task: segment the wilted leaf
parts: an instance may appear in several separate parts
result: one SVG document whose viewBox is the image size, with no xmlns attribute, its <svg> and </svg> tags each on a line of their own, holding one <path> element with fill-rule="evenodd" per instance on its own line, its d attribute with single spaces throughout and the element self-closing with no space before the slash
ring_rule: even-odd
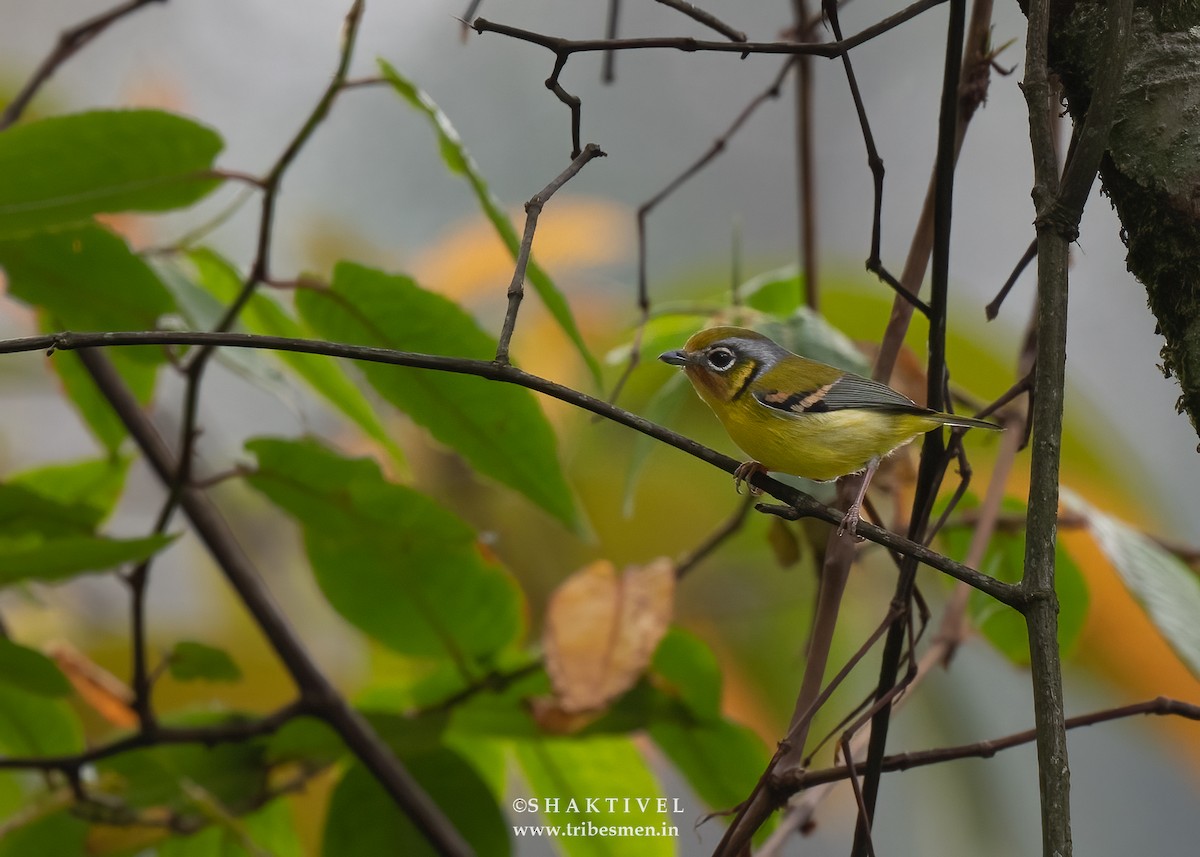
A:
<svg viewBox="0 0 1200 857">
<path fill-rule="evenodd" d="M 15 126 L 0 134 L 0 235 L 11 235 L 55 225 L 76 223 L 98 213 L 126 211 L 163 211 L 192 204 L 216 188 L 221 181 L 206 174 L 224 143 L 215 131 L 183 117 L 156 110 L 94 111 L 54 117 Z"/>
<path fill-rule="evenodd" d="M 384 60 L 379 60 L 380 66 L 384 76 L 408 103 L 427 117 L 437 134 L 442 158 L 452 173 L 464 176 L 470 185 L 483 212 L 515 260 L 519 251 L 520 239 L 511 221 L 491 192 L 449 119 L 432 100 L 429 96 Z M 542 268 L 531 257 L 525 275 L 551 314 L 575 346 L 598 385 L 601 379 L 599 364 L 586 346 L 565 298 Z"/>
<path fill-rule="evenodd" d="M 675 579 L 673 562 L 662 557 L 644 566 L 628 568 L 618 577 L 612 564 L 600 559 L 565 580 L 549 599 L 542 640 L 547 669 L 554 689 L 556 707 L 568 715 L 596 711 L 632 686 L 648 665 L 672 618 Z"/>
</svg>

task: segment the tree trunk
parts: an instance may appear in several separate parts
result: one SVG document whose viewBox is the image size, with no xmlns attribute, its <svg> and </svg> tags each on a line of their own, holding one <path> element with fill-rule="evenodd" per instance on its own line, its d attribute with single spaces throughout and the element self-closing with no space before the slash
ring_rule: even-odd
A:
<svg viewBox="0 0 1200 857">
<path fill-rule="evenodd" d="M 1146 287 L 1149 305 L 1166 340 L 1161 352 L 1165 376 L 1178 378 L 1182 391 L 1176 410 L 1186 412 L 1200 435 L 1200 35 L 1188 29 L 1200 23 L 1200 5 L 1174 0 L 1150 1 L 1135 10 L 1127 63 L 1109 146 L 1099 169 L 1104 189 L 1118 212 L 1127 249 L 1127 267 Z M 1103 61 L 1105 5 L 1062 1 L 1051 12 L 1051 65 L 1062 80 L 1071 116 L 1078 127 L 1091 102 L 1094 71 Z"/>
</svg>

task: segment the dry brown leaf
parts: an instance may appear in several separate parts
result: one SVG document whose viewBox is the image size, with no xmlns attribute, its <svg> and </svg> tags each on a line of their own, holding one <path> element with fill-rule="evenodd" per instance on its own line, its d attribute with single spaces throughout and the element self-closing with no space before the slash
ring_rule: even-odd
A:
<svg viewBox="0 0 1200 857">
<path fill-rule="evenodd" d="M 117 727 L 130 728 L 137 726 L 138 718 L 131 706 L 134 694 L 125 684 L 91 660 L 82 652 L 65 642 L 55 642 L 46 647 L 46 654 L 53 659 L 70 682 L 81 699 L 108 722 Z"/>
<path fill-rule="evenodd" d="M 649 663 L 672 618 L 675 580 L 674 564 L 668 558 L 659 558 L 643 566 L 630 566 L 619 577 L 611 563 L 604 560 L 594 562 L 568 578 L 553 592 L 548 605 L 542 640 L 547 670 L 555 693 L 554 706 L 565 715 L 596 711 L 633 686 Z"/>
</svg>

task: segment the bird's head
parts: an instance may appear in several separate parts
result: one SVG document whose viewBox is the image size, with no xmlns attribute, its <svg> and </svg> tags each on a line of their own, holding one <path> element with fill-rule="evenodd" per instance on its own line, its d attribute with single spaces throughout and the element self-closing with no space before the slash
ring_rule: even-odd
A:
<svg viewBox="0 0 1200 857">
<path fill-rule="evenodd" d="M 658 358 L 669 364 L 682 367 L 697 390 L 706 398 L 711 397 L 720 401 L 729 401 L 739 396 L 754 379 L 774 366 L 789 353 L 766 336 L 745 328 L 723 326 L 703 330 L 693 335 L 682 349 L 665 352 Z"/>
</svg>

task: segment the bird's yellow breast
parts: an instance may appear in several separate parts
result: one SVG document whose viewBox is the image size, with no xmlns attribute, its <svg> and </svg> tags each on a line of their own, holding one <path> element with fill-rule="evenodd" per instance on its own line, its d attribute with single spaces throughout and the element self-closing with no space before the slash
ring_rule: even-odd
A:
<svg viewBox="0 0 1200 857">
<path fill-rule="evenodd" d="M 790 415 L 765 406 L 749 395 L 713 408 L 729 435 L 741 449 L 768 470 L 790 474 L 818 481 L 827 481 L 862 470 L 873 457 L 882 457 L 936 426 L 938 422 L 921 416 L 857 409 Z"/>
</svg>

